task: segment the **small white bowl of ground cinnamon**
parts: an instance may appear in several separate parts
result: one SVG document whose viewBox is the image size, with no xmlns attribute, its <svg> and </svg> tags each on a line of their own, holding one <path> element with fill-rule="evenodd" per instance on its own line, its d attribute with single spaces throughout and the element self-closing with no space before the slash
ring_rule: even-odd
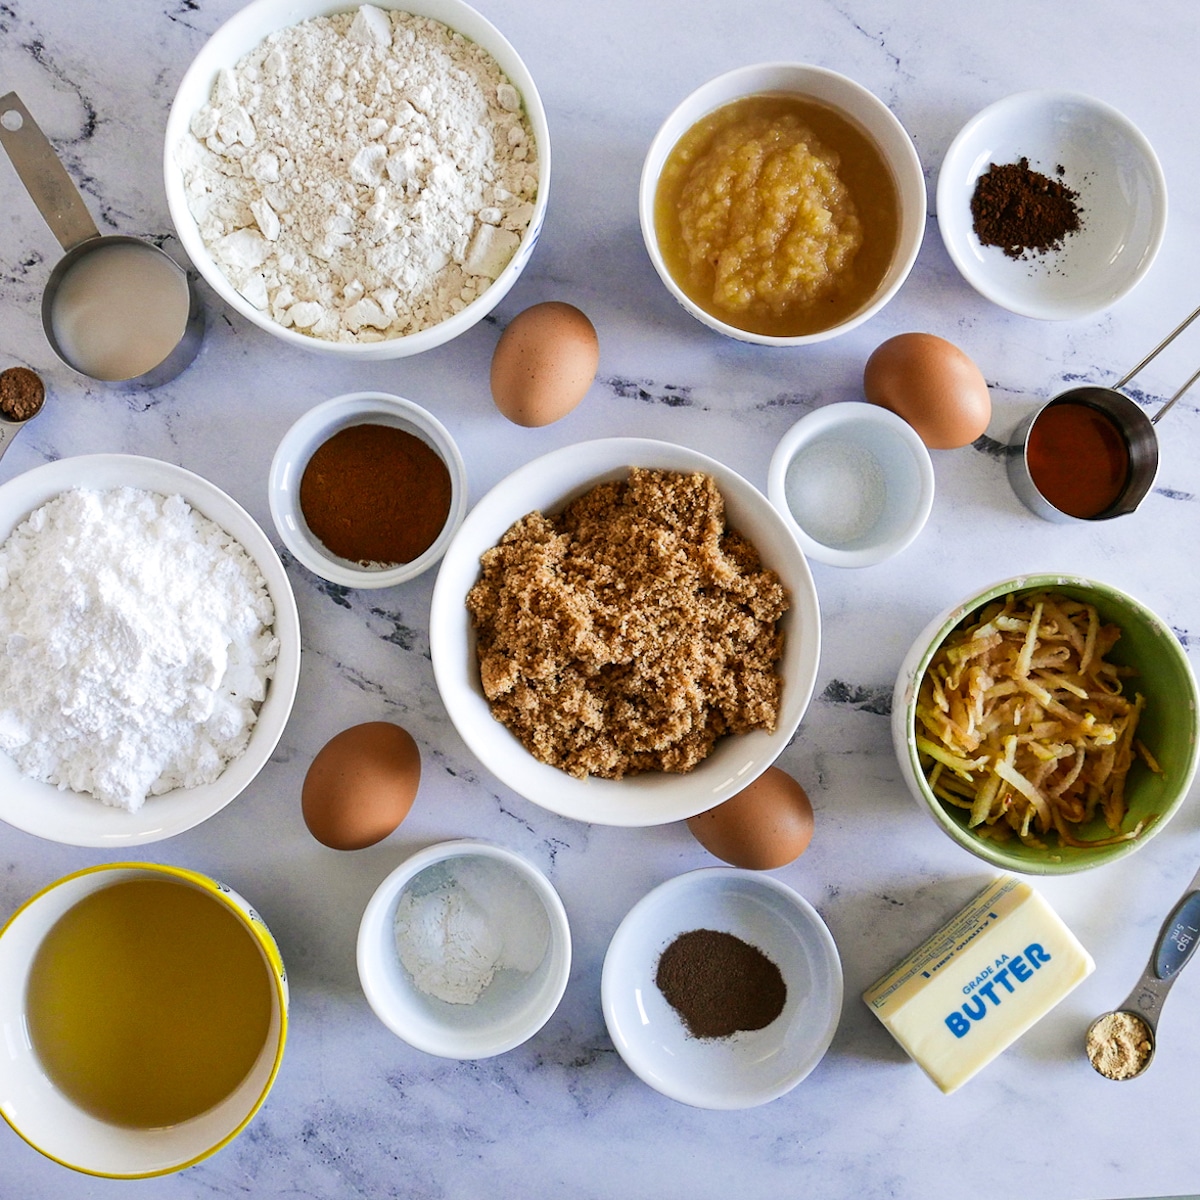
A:
<svg viewBox="0 0 1200 1200">
<path fill-rule="evenodd" d="M 274 456 L 269 479 L 269 502 L 275 526 L 286 547 L 300 563 L 325 580 L 351 588 L 380 588 L 407 582 L 437 563 L 465 516 L 467 497 L 466 467 L 452 435 L 436 417 L 412 401 L 384 393 L 363 391 L 330 399 L 309 410 L 286 432 Z"/>
<path fill-rule="evenodd" d="M 1162 170 L 1152 146 L 1128 118 L 1104 102 L 1079 93 L 1039 90 L 1014 94 L 983 109 L 965 125 L 949 146 L 937 180 L 936 215 L 945 248 L 966 281 L 984 297 L 1018 315 L 1047 320 L 1079 319 L 1105 311 L 1144 278 L 1161 246 L 1167 222 L 1167 190 Z"/>
</svg>

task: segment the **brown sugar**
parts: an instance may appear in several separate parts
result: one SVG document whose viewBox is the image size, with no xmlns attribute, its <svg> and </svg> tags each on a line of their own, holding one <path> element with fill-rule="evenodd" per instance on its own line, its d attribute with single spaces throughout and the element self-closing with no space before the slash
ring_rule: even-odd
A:
<svg viewBox="0 0 1200 1200">
<path fill-rule="evenodd" d="M 754 546 L 726 524 L 723 499 L 713 479 L 703 474 L 632 468 L 627 480 L 599 484 L 551 518 L 535 511 L 520 519 L 481 560 L 483 573 L 466 598 L 475 625 L 482 686 L 493 712 L 537 759 L 580 777 L 591 775 L 614 779 L 646 771 L 688 772 L 704 759 L 722 735 L 776 727 L 782 682 L 776 670 L 784 638 L 778 624 L 790 601 L 777 574 L 763 567 Z"/>
</svg>

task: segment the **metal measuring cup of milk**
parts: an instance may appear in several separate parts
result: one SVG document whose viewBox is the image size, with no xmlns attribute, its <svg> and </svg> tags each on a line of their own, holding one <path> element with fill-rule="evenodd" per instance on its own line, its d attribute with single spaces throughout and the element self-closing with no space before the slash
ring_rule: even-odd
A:
<svg viewBox="0 0 1200 1200">
<path fill-rule="evenodd" d="M 0 140 L 25 188 L 65 252 L 51 272 L 43 293 L 42 320 L 46 337 L 57 356 L 72 369 L 97 381 L 141 388 L 156 387 L 174 378 L 193 360 L 201 344 L 204 327 L 204 309 L 188 274 L 164 251 L 143 239 L 119 235 L 101 235 L 81 196 L 56 153 L 15 92 L 0 97 Z"/>
<path fill-rule="evenodd" d="M 1028 508 L 1044 519 L 1060 522 L 1105 520 L 1134 511 L 1153 485 L 1160 459 L 1155 425 L 1200 376 L 1200 369 L 1150 417 L 1120 390 L 1200 315 L 1199 307 L 1112 387 L 1080 386 L 1061 393 L 1031 413 L 1015 430 L 1006 454 L 1008 476 L 1017 495 Z"/>
</svg>

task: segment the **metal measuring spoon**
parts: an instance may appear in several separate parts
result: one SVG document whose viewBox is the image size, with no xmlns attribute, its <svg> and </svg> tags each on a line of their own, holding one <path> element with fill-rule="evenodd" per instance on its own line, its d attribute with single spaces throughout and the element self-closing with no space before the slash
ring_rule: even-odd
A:
<svg viewBox="0 0 1200 1200">
<path fill-rule="evenodd" d="M 165 251 L 143 239 L 119 235 L 101 235 L 81 195 L 47 139 L 15 92 L 0 96 L 0 140 L 29 195 L 65 252 L 51 273 L 42 296 L 42 327 L 55 354 L 72 369 L 102 382 L 142 388 L 156 387 L 175 377 L 193 360 L 200 346 L 204 327 L 204 309 L 186 272 Z M 93 365 L 63 341 L 55 315 L 55 300 L 72 288 L 83 289 L 93 317 L 98 313 L 117 356 L 112 362 L 138 363 L 134 366 Z M 146 314 L 171 313 L 170 331 L 159 330 Z M 134 307 L 128 300 L 135 293 L 145 301 Z M 126 255 L 119 267 L 113 255 Z M 151 349 L 147 353 L 143 344 L 149 339 Z"/>
<path fill-rule="evenodd" d="M 17 366 L 0 371 L 0 458 L 22 428 L 42 411 L 45 400 L 45 387 L 39 376 L 28 368 Z"/>
<path fill-rule="evenodd" d="M 1119 1008 L 1096 1019 L 1087 1030 L 1088 1057 L 1094 1068 L 1106 1078 L 1121 1080 L 1138 1077 L 1149 1067 L 1155 1051 L 1157 1025 L 1165 999 L 1176 978 L 1190 959 L 1200 940 L 1200 871 L 1198 871 L 1160 929 L 1145 971 L 1128 997 Z M 1131 1061 L 1115 1069 L 1104 1069 L 1108 1065 L 1101 1055 L 1105 1039 L 1117 1024 L 1124 1024 L 1126 1035 L 1134 1034 L 1132 1043 L 1125 1047 L 1131 1054 Z M 1132 1019 L 1120 1023 L 1112 1019 L 1123 1017 Z"/>
<path fill-rule="evenodd" d="M 1021 501 L 1038 516 L 1051 521 L 1102 520 L 1133 512 L 1151 489 L 1158 469 L 1159 449 L 1155 426 L 1177 401 L 1200 377 L 1199 369 L 1151 416 L 1120 390 L 1200 316 L 1198 307 L 1132 369 L 1111 387 L 1083 385 L 1061 393 L 1032 412 L 1016 429 L 1007 448 L 1007 470 L 1011 485 Z M 1029 462 L 1029 441 L 1035 425 L 1049 409 L 1068 404 L 1080 405 L 1098 411 L 1124 443 L 1128 458 L 1127 477 L 1112 503 L 1102 511 L 1086 517 L 1076 517 L 1058 508 L 1039 489 Z"/>
</svg>

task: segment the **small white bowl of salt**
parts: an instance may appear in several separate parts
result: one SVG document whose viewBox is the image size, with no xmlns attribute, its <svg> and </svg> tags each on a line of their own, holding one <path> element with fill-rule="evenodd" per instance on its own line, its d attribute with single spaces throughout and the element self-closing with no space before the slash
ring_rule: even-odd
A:
<svg viewBox="0 0 1200 1200">
<path fill-rule="evenodd" d="M 492 1057 L 517 1047 L 538 1032 L 554 1012 L 565 990 L 571 963 L 571 937 L 566 912 L 555 889 L 538 869 L 515 853 L 490 842 L 462 839 L 435 844 L 413 855 L 384 879 L 368 904 L 360 924 L 357 946 L 358 973 L 368 1003 L 386 1027 L 413 1047 L 441 1057 L 468 1060 Z"/>
<path fill-rule="evenodd" d="M 809 558 L 839 567 L 867 567 L 881 562 L 907 547 L 919 535 L 931 511 L 934 493 L 934 472 L 929 452 L 914 428 L 890 410 L 865 402 L 838 402 L 821 407 L 801 418 L 782 438 L 773 454 L 768 473 L 768 496 Z"/>
</svg>

